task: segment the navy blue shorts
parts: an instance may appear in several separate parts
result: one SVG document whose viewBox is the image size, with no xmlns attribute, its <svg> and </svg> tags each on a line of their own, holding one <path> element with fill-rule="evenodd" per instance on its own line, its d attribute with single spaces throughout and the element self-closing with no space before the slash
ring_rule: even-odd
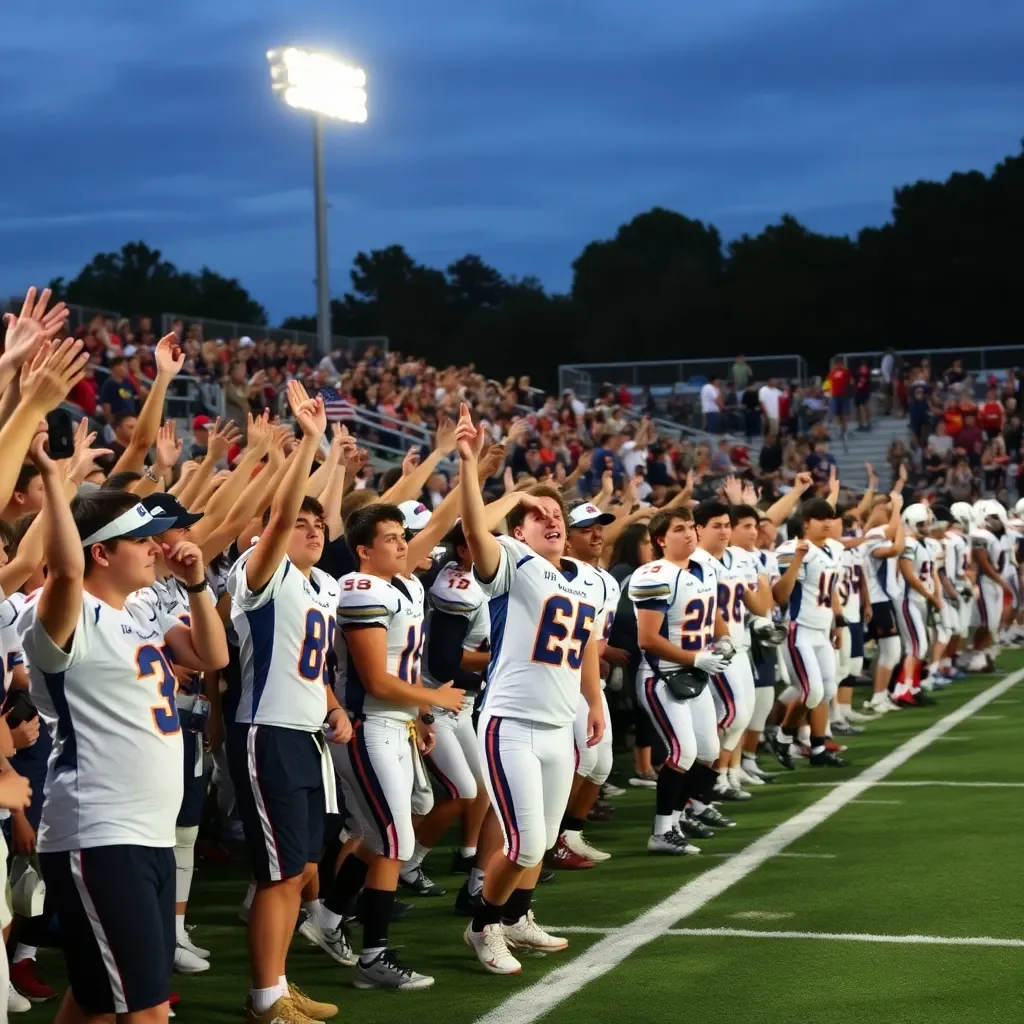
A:
<svg viewBox="0 0 1024 1024">
<path fill-rule="evenodd" d="M 850 654 L 851 658 L 864 657 L 865 651 L 865 639 L 863 622 L 849 622 L 848 626 L 850 633 L 851 652 Z"/>
<path fill-rule="evenodd" d="M 875 640 L 880 640 L 899 635 L 894 609 L 891 601 L 886 600 L 882 602 L 872 602 L 872 617 L 867 630 L 868 637 Z"/>
<path fill-rule="evenodd" d="M 11 766 L 21 775 L 29 781 L 32 791 L 32 801 L 26 812 L 27 819 L 37 833 L 38 832 L 43 806 L 48 757 L 52 749 L 52 739 L 48 727 L 40 720 L 40 732 L 36 743 L 30 747 L 17 751 L 10 760 Z"/>
<path fill-rule="evenodd" d="M 195 771 L 197 751 L 197 745 L 201 750 L 204 738 L 203 734 L 193 732 L 190 728 L 191 712 L 179 709 L 184 751 L 183 762 L 184 783 L 183 798 L 176 822 L 177 827 L 188 828 L 200 826 L 207 790 L 208 774 L 203 770 L 197 778 Z"/>
<path fill-rule="evenodd" d="M 267 725 L 234 725 L 228 732 L 228 760 L 254 878 L 258 882 L 276 881 L 301 875 L 309 863 L 318 863 L 322 850 L 326 807 L 319 746 L 314 734 L 294 729 Z"/>
<path fill-rule="evenodd" d="M 69 852 L 42 853 L 39 857 L 48 894 L 53 895 L 71 990 L 78 1006 L 89 1015 L 136 1013 L 169 1000 L 175 943 L 175 862 L 172 848 L 156 848 L 128 845 L 116 845 Z"/>
<path fill-rule="evenodd" d="M 754 682 L 755 688 L 774 688 L 776 681 L 777 648 L 766 645 L 760 647 L 762 658 L 755 665 Z"/>
</svg>

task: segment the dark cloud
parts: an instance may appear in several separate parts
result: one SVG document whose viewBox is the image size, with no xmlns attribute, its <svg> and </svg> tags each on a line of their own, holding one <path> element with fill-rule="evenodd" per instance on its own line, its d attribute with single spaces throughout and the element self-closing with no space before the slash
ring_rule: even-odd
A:
<svg viewBox="0 0 1024 1024">
<path fill-rule="evenodd" d="M 538 275 L 552 288 L 568 287 L 571 261 L 587 241 L 612 234 L 619 223 L 657 203 L 715 222 L 727 239 L 793 212 L 815 229 L 842 232 L 885 219 L 894 184 L 976 166 L 986 168 L 1017 147 L 1023 86 L 1024 11 L 1010 4 L 942 0 L 731 0 L 726 4 L 542 0 L 486 5 L 463 0 L 382 0 L 355 10 L 322 0 L 253 0 L 244 6 L 187 0 L 165 7 L 114 0 L 52 0 L 44 35 L 27 4 L 0 14 L 0 31 L 9 45 L 0 73 L 9 128 L 0 207 L 0 293 L 60 273 L 72 273 L 96 251 L 142 237 L 184 266 L 210 265 L 241 278 L 277 317 L 313 308 L 310 125 L 271 99 L 263 52 L 279 42 L 323 42 L 365 64 L 370 75 L 371 119 L 366 126 L 332 128 L 328 138 L 332 279 L 340 291 L 354 250 L 402 242 L 419 258 L 440 265 L 467 251 L 476 251 L 508 273 Z"/>
</svg>

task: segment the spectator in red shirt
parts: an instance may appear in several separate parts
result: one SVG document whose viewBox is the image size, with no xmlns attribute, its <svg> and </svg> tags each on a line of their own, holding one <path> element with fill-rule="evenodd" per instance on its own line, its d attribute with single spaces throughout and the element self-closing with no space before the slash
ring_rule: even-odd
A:
<svg viewBox="0 0 1024 1024">
<path fill-rule="evenodd" d="M 836 356 L 833 360 L 832 368 L 828 376 L 831 389 L 831 412 L 833 419 L 838 420 L 840 427 L 840 435 L 845 439 L 847 422 L 852 404 L 852 380 L 850 372 L 841 356 Z"/>
<path fill-rule="evenodd" d="M 96 416 L 99 386 L 95 376 L 95 364 L 90 360 L 86 367 L 85 374 L 81 381 L 72 389 L 68 396 L 68 400 L 81 408 L 87 416 L 92 417 Z"/>
<path fill-rule="evenodd" d="M 867 431 L 871 429 L 871 408 L 870 404 L 872 375 L 870 367 L 866 359 L 861 361 L 854 378 L 854 402 L 856 407 L 858 419 L 858 430 Z"/>
<path fill-rule="evenodd" d="M 985 439 L 982 431 L 976 422 L 975 410 L 972 408 L 963 410 L 963 425 L 954 436 L 954 446 L 965 454 L 972 468 L 980 467 L 981 455 Z"/>
<path fill-rule="evenodd" d="M 979 411 L 978 418 L 978 424 L 990 440 L 1002 431 L 1005 420 L 1005 414 L 1003 406 L 999 399 L 995 388 L 989 388 L 985 400 Z"/>
</svg>

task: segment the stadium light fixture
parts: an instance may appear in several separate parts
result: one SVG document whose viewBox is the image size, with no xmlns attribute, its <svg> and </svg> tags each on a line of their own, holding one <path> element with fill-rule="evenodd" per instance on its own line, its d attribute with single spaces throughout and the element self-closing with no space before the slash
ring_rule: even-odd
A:
<svg viewBox="0 0 1024 1024">
<path fill-rule="evenodd" d="M 292 46 L 271 49 L 266 54 L 270 67 L 272 89 L 289 108 L 313 114 L 315 227 L 316 241 L 317 330 L 320 355 L 330 353 L 332 342 L 327 245 L 327 207 L 323 149 L 323 122 L 329 120 L 359 124 L 367 121 L 367 77 L 364 70 L 326 53 Z"/>
</svg>

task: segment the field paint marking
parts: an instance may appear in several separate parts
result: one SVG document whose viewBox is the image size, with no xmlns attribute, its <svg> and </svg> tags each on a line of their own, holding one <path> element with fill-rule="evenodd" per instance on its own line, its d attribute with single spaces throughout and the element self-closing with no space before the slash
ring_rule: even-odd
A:
<svg viewBox="0 0 1024 1024">
<path fill-rule="evenodd" d="M 1020 700 L 1016 699 L 1000 699 L 992 702 L 993 704 L 998 705 L 1003 705 L 1016 704 L 1020 703 Z"/>
<path fill-rule="evenodd" d="M 512 995 L 478 1020 L 477 1024 L 531 1024 L 592 981 L 615 969 L 633 952 L 670 931 L 676 922 L 691 915 L 746 877 L 772 857 L 816 827 L 946 733 L 1010 689 L 1024 677 L 1023 668 L 1012 673 L 910 739 L 852 779 L 847 780 L 807 808 L 771 830 L 748 847 L 680 887 L 675 893 L 615 932 L 607 933 L 587 950 L 528 987 Z"/>
<path fill-rule="evenodd" d="M 1006 715 L 997 714 L 995 715 L 981 715 L 975 716 L 975 721 L 993 721 L 1005 719 Z"/>
<path fill-rule="evenodd" d="M 903 800 L 885 800 L 863 799 L 857 798 L 859 799 L 852 800 L 851 803 L 861 805 L 869 805 L 878 806 L 885 805 L 889 806 L 894 805 L 899 805 L 903 804 Z"/>
<path fill-rule="evenodd" d="M 1024 788 L 1024 782 L 978 781 L 927 780 L 910 780 L 906 781 L 884 781 L 875 783 L 875 787 L 942 787 L 965 788 Z M 843 782 L 795 782 L 790 785 L 805 787 L 834 788 L 843 785 Z"/>
<path fill-rule="evenodd" d="M 739 920 L 782 920 L 796 916 L 791 912 L 751 911 L 746 911 L 728 915 L 730 919 Z"/>
<path fill-rule="evenodd" d="M 940 735 L 933 738 L 937 740 L 949 741 L 964 742 L 968 741 L 973 737 L 964 736 L 960 736 Z"/>
<path fill-rule="evenodd" d="M 1008 939 L 992 937 L 870 934 L 866 933 L 838 933 L 806 931 L 743 929 L 725 927 L 668 929 L 663 935 L 673 937 L 733 937 L 740 938 L 818 940 L 894 944 L 950 945 L 994 947 L 1024 948 L 1024 939 Z M 628 924 L 622 928 L 608 928 L 581 926 L 550 927 L 553 934 L 583 934 L 612 936 L 629 928 Z M 735 918 L 741 915 L 730 915 Z"/>
<path fill-rule="evenodd" d="M 771 856 L 778 858 L 822 859 L 834 859 L 838 856 L 833 853 L 811 853 L 789 852 L 780 852 Z M 707 855 L 716 858 L 729 858 L 737 856 L 744 850 L 729 852 L 713 852 Z"/>
</svg>

